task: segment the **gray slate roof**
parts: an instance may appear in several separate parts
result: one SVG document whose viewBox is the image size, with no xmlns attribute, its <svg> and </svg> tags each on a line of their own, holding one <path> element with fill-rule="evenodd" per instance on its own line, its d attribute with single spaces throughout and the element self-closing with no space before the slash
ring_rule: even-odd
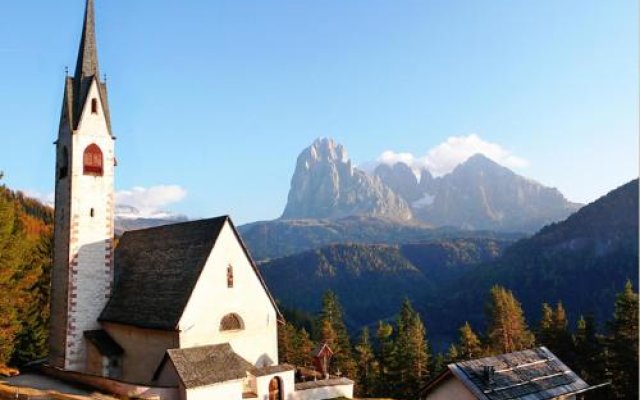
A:
<svg viewBox="0 0 640 400">
<path fill-rule="evenodd" d="M 109 357 L 122 355 L 124 352 L 122 348 L 106 331 L 102 330 L 95 330 L 91 331 L 85 331 L 84 336 L 87 340 L 95 346 L 101 355 Z"/>
<path fill-rule="evenodd" d="M 224 344 L 214 345 L 183 349 L 173 349 L 167 350 L 168 355 L 176 370 L 183 384 L 187 389 L 219 383 L 231 380 L 243 379 L 247 376 L 247 372 L 253 369 L 253 365 L 235 353 L 229 344 Z"/>
<path fill-rule="evenodd" d="M 281 316 L 273 298 L 228 215 L 215 218 L 175 224 L 123 233 L 115 252 L 115 282 L 111 297 L 99 319 L 101 321 L 131 325 L 143 328 L 165 330 L 175 330 L 209 256 L 225 223 L 228 222 L 236 236 L 279 317 Z"/>
<path fill-rule="evenodd" d="M 225 216 L 211 219 L 175 224 L 123 233 L 115 252 L 115 283 L 112 295 L 100 317 L 100 321 L 114 322 L 152 329 L 175 330 L 180 318 L 221 230 L 228 218 Z"/>
<path fill-rule="evenodd" d="M 470 390 L 481 400 L 506 400 L 515 399 L 538 400 L 548 399 L 583 391 L 590 386 L 573 372 L 545 347 L 457 363 L 449 365 L 449 370 Z M 491 383 L 484 378 L 484 366 L 491 366 L 496 369 Z"/>
</svg>

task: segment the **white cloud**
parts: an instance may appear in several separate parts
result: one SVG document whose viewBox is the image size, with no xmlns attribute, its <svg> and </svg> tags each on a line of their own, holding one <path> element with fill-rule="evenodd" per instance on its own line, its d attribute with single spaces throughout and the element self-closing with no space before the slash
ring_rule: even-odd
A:
<svg viewBox="0 0 640 400">
<path fill-rule="evenodd" d="M 136 211 L 134 216 L 141 217 L 146 217 L 159 216 L 165 214 L 165 207 L 183 200 L 187 196 L 187 191 L 178 185 L 161 185 L 146 188 L 144 187 L 135 187 L 131 189 L 116 192 L 115 197 L 116 204 L 123 213 L 127 214 L 127 208 L 133 207 Z"/>
<path fill-rule="evenodd" d="M 434 176 L 440 176 L 450 172 L 458 165 L 462 163 L 472 156 L 476 154 L 480 153 L 502 165 L 511 168 L 522 168 L 528 166 L 528 161 L 513 154 L 498 144 L 485 141 L 476 134 L 471 134 L 467 136 L 456 136 L 450 137 L 445 141 L 431 149 L 423 156 L 419 157 L 409 153 L 397 153 L 389 150 L 384 152 L 378 157 L 377 162 L 392 165 L 399 162 L 409 165 L 418 175 L 420 170 L 425 169 L 429 170 Z"/>
<path fill-rule="evenodd" d="M 53 192 L 47 193 L 49 194 L 44 194 L 40 192 L 27 189 L 28 190 L 24 190 L 24 194 L 29 197 L 35 199 L 48 206 L 53 207 L 54 205 L 55 197 L 55 193 Z"/>
</svg>

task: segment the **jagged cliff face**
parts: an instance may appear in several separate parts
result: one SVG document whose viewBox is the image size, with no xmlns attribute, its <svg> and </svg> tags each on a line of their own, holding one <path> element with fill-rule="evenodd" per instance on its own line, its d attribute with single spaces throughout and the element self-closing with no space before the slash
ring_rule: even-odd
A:
<svg viewBox="0 0 640 400">
<path fill-rule="evenodd" d="M 534 232 L 549 223 L 562 220 L 578 209 L 580 205 L 568 202 L 559 191 L 518 175 L 480 154 L 473 156 L 446 175 L 434 178 L 428 170 L 414 171 L 407 164 L 379 165 L 371 176 L 353 167 L 343 146 L 335 143 L 332 139 L 318 139 L 299 155 L 287 203 L 282 219 L 334 219 L 352 216 L 368 216 L 417 221 L 433 226 L 449 226 L 466 229 Z"/>
<path fill-rule="evenodd" d="M 557 189 L 546 187 L 536 182 L 518 175 L 482 155 L 475 155 L 457 167 L 450 173 L 436 180 L 433 186 L 432 203 L 421 207 L 413 207 L 416 217 L 436 225 L 451 225 L 464 228 L 479 229 L 525 231 L 529 232 L 534 231 L 549 223 L 563 220 L 578 209 L 580 205 L 569 202 Z"/>
<path fill-rule="evenodd" d="M 324 138 L 317 140 L 299 155 L 293 177 L 286 207 L 281 218 L 286 219 L 332 219 L 350 216 L 368 216 L 383 217 L 401 220 L 409 220 L 412 216 L 408 203 L 390 189 L 377 177 L 373 177 L 353 167 L 344 148 L 331 139 Z"/>
</svg>

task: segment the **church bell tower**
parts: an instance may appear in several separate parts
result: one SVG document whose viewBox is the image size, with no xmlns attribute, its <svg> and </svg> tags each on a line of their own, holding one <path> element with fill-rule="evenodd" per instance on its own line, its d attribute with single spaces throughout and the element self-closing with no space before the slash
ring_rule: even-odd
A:
<svg viewBox="0 0 640 400">
<path fill-rule="evenodd" d="M 49 364 L 54 367 L 74 371 L 84 371 L 86 367 L 86 341 L 83 332 L 99 329 L 98 318 L 109 298 L 113 282 L 114 192 L 114 172 L 115 168 L 114 139 L 111 129 L 106 83 L 100 80 L 95 31 L 94 0 L 87 0 L 81 41 L 74 75 L 66 77 L 58 137 L 55 143 L 56 154 L 54 234 L 54 262 L 52 278 Z"/>
</svg>

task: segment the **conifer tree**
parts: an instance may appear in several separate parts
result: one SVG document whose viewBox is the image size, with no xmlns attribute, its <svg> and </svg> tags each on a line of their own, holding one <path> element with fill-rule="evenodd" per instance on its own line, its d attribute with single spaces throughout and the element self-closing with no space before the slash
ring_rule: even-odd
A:
<svg viewBox="0 0 640 400">
<path fill-rule="evenodd" d="M 490 290 L 490 302 L 488 307 L 489 325 L 487 336 L 489 341 L 489 349 L 493 354 L 508 353 L 530 348 L 534 345 L 535 341 L 534 335 L 530 332 L 527 326 L 520 303 L 517 301 L 512 292 L 500 286 L 496 285 Z"/>
<path fill-rule="evenodd" d="M 395 378 L 398 385 L 396 393 L 399 397 L 408 399 L 412 397 L 419 388 L 425 381 L 429 372 L 429 354 L 425 328 L 420 317 L 415 311 L 407 299 L 403 303 L 397 324 L 398 330 L 398 334 L 396 339 L 395 360 Z"/>
<path fill-rule="evenodd" d="M 553 331 L 554 319 L 553 310 L 548 303 L 544 302 L 542 306 L 541 318 L 539 322 L 538 327 L 536 334 L 537 343 L 551 348 L 554 340 L 553 335 Z"/>
<path fill-rule="evenodd" d="M 392 376 L 394 368 L 395 352 L 395 345 L 393 337 L 394 330 L 392 325 L 382 321 L 380 321 L 376 333 L 378 353 L 377 357 L 379 364 L 379 376 L 377 388 L 377 393 L 384 394 L 388 394 L 392 392 Z"/>
<path fill-rule="evenodd" d="M 609 325 L 611 333 L 610 342 L 610 363 L 612 370 L 612 388 L 617 399 L 635 399 L 638 394 L 638 328 L 638 293 L 634 292 L 631 281 L 627 281 L 624 290 L 617 297 L 613 319 Z"/>
<path fill-rule="evenodd" d="M 482 357 L 484 353 L 481 342 L 469 323 L 467 321 L 460 329 L 460 336 L 458 346 L 458 356 L 459 360 L 469 360 Z"/>
<path fill-rule="evenodd" d="M 365 327 L 362 332 L 359 342 L 355 347 L 357 357 L 356 359 L 358 368 L 357 391 L 360 396 L 370 396 L 374 394 L 376 384 L 378 377 L 378 363 L 372 348 L 370 338 L 369 329 Z"/>
<path fill-rule="evenodd" d="M 602 338 L 597 335 L 597 326 L 593 315 L 588 315 L 587 317 L 581 316 L 577 322 L 575 334 L 573 338 L 576 356 L 575 360 L 576 370 L 579 376 L 589 383 L 594 384 L 603 383 L 606 379 L 606 367 L 604 353 L 604 344 Z"/>
<path fill-rule="evenodd" d="M 447 350 L 446 356 L 443 360 L 447 363 L 445 364 L 455 363 L 461 361 L 462 361 L 462 357 L 460 355 L 460 350 L 456 344 L 452 343 Z"/>
<path fill-rule="evenodd" d="M 15 208 L 2 192 L 0 198 L 0 315 L 0 366 L 8 363 L 14 351 L 15 338 L 20 329 L 17 305 L 18 294 L 16 288 L 16 279 L 22 258 L 20 245 L 23 241 L 23 235 Z M 0 191 L 5 189 L 1 186 Z"/>
<path fill-rule="evenodd" d="M 314 346 L 309 334 L 305 328 L 303 328 L 297 333 L 296 348 L 293 363 L 298 366 L 307 366 L 311 364 L 312 360 L 312 353 Z"/>
<path fill-rule="evenodd" d="M 575 351 L 571 334 L 568 327 L 568 322 L 566 312 L 563 306 L 562 302 L 558 302 L 553 313 L 553 331 L 554 341 L 550 348 L 554 354 L 566 363 L 573 364 L 575 360 Z"/>
<path fill-rule="evenodd" d="M 50 288 L 50 279 L 53 262 L 52 258 L 53 240 L 52 230 L 47 230 L 27 254 L 27 262 L 22 274 L 22 293 L 18 307 L 21 326 L 15 340 L 15 347 L 12 359 L 12 365 L 20 366 L 32 361 L 44 358 L 48 352 L 48 332 Z"/>
<path fill-rule="evenodd" d="M 283 323 L 285 324 L 278 326 L 278 343 L 279 359 L 281 363 L 293 363 L 295 358 L 296 349 L 295 348 L 295 340 L 296 332 L 295 327 L 288 322 Z"/>
<path fill-rule="evenodd" d="M 328 291 L 323 298 L 323 307 L 320 320 L 321 322 L 321 329 L 323 340 L 327 341 L 334 352 L 332 364 L 335 373 L 339 372 L 348 377 L 355 377 L 357 371 L 356 365 L 353 359 L 353 354 L 350 339 L 343 318 L 343 313 L 338 299 L 334 292 Z"/>
</svg>

